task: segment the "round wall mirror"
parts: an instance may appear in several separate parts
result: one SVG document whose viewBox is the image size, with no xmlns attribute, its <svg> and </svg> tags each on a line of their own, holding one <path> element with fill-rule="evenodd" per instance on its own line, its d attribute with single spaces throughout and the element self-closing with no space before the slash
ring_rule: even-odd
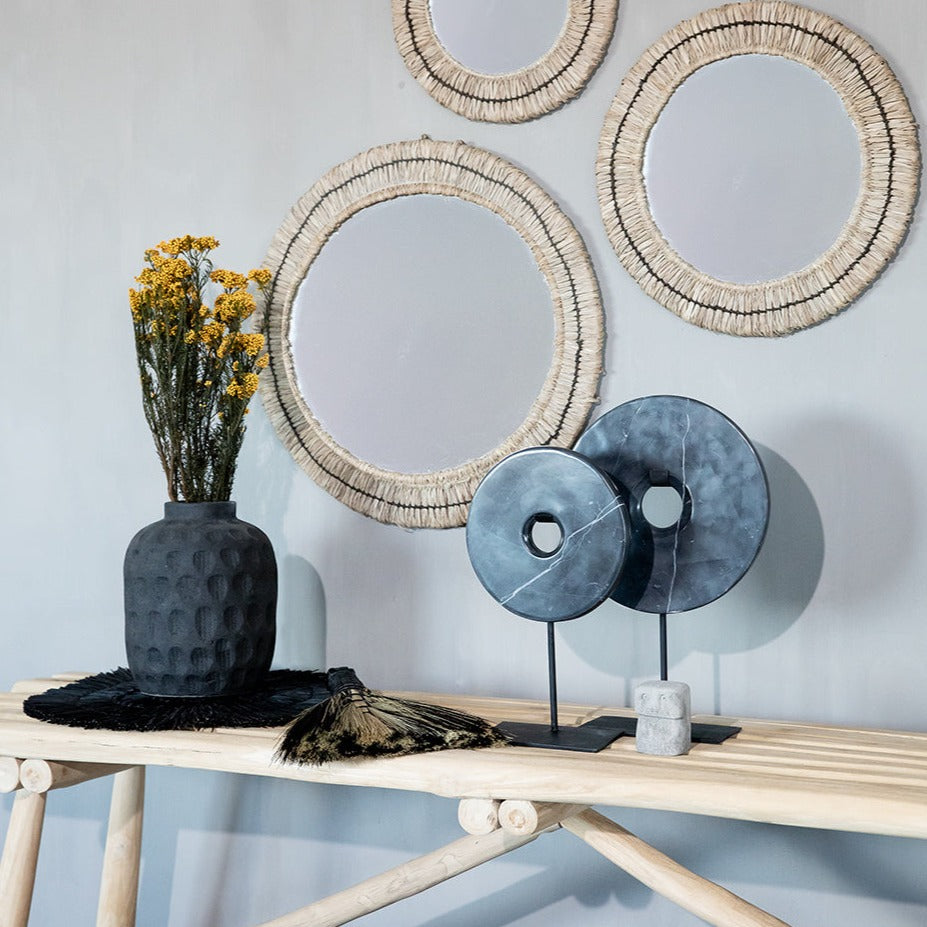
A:
<svg viewBox="0 0 927 927">
<path fill-rule="evenodd" d="M 884 60 L 860 37 L 832 18 L 794 4 L 761 0 L 711 9 L 675 27 L 650 47 L 625 77 L 608 113 L 600 139 L 597 167 L 599 198 L 606 230 L 619 258 L 644 291 L 685 320 L 716 331 L 740 335 L 783 335 L 815 324 L 839 312 L 867 288 L 893 257 L 909 225 L 917 193 L 920 163 L 916 126 L 902 88 Z M 781 109 L 784 135 L 779 135 L 763 103 L 771 94 L 793 97 L 792 114 Z M 808 131 L 813 144 L 807 150 L 800 135 Z M 727 124 L 717 124 L 726 111 Z"/>
<path fill-rule="evenodd" d="M 456 466 L 491 451 L 521 425 L 542 388 L 553 356 L 554 318 L 550 290 L 526 242 L 492 211 L 457 197 L 418 194 L 382 202 L 359 211 L 330 238 L 296 293 L 289 327 L 293 364 L 299 390 L 321 425 L 338 444 L 377 467 L 398 472 L 424 473 Z"/>
<path fill-rule="evenodd" d="M 565 104 L 580 93 L 603 59 L 614 31 L 619 0 L 469 0 L 392 0 L 393 28 L 398 48 L 411 74 L 437 102 L 469 119 L 516 124 L 541 116 Z"/>
<path fill-rule="evenodd" d="M 565 26 L 569 9 L 568 0 L 473 0 L 463 3 L 458 0 L 429 0 L 430 13 L 436 37 L 446 51 L 464 67 L 474 72 L 489 75 L 508 74 L 531 66 L 550 52 Z"/>
<path fill-rule="evenodd" d="M 275 274 L 260 326 L 266 332 L 270 365 L 260 382 L 265 408 L 280 437 L 302 467 L 332 495 L 364 515 L 408 527 L 450 527 L 464 524 L 475 487 L 494 464 L 519 448 L 543 445 L 570 446 L 580 433 L 595 402 L 602 365 L 604 327 L 597 283 L 581 238 L 547 193 L 519 169 L 490 153 L 464 144 L 422 139 L 377 147 L 332 169 L 299 200 L 275 236 L 264 264 Z"/>
<path fill-rule="evenodd" d="M 709 276 L 733 283 L 757 283 L 788 275 L 812 263 L 836 241 L 852 213 L 860 186 L 859 137 L 837 92 L 814 70 L 780 56 L 740 55 L 706 65 L 685 80 L 665 105 L 647 140 L 643 171 L 650 211 L 666 242 L 680 257 Z"/>
</svg>

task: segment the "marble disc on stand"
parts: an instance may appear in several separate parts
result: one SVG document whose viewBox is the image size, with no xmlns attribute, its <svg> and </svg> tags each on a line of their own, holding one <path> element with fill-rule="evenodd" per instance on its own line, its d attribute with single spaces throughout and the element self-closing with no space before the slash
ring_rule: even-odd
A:
<svg viewBox="0 0 927 927">
<path fill-rule="evenodd" d="M 467 522 L 467 549 L 476 575 L 492 597 L 510 611 L 533 620 L 552 622 L 580 617 L 604 602 L 622 571 L 629 534 L 626 505 L 610 478 L 587 460 L 572 451 L 548 446 L 521 450 L 506 457 L 485 476 L 474 495 Z M 545 546 L 539 545 L 536 532 L 539 527 L 547 527 L 551 541 Z"/>
<path fill-rule="evenodd" d="M 611 592 L 611 598 L 638 611 L 661 614 L 687 611 L 706 605 L 730 590 L 743 576 L 756 557 L 765 536 L 769 513 L 768 485 L 762 463 L 748 438 L 733 421 L 712 407 L 691 398 L 659 394 L 634 400 L 607 411 L 584 432 L 574 449 L 609 475 L 628 504 L 630 534 L 624 570 Z M 652 487 L 672 487 L 679 496 L 680 513 L 674 523 L 657 527 L 645 515 L 645 497 Z"/>
</svg>

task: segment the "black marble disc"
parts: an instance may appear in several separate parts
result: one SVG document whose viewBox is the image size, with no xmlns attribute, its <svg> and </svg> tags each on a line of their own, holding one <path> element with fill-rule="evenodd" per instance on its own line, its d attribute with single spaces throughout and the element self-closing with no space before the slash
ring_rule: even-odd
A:
<svg viewBox="0 0 927 927">
<path fill-rule="evenodd" d="M 608 474 L 628 503 L 630 535 L 624 571 L 610 594 L 613 599 L 633 609 L 655 614 L 687 611 L 708 604 L 730 590 L 750 567 L 763 542 L 768 521 L 769 497 L 765 472 L 756 451 L 739 427 L 716 409 L 691 398 L 661 395 L 636 399 L 612 409 L 591 425 L 579 439 L 574 449 Z M 678 494 L 682 512 L 674 523 L 658 528 L 644 514 L 644 497 L 653 486 L 672 486 Z"/>
<path fill-rule="evenodd" d="M 604 602 L 621 573 L 629 534 L 626 506 L 609 477 L 584 458 L 566 449 L 540 447 L 521 450 L 503 459 L 484 478 L 477 489 L 469 511 L 466 534 L 468 551 L 475 573 L 488 592 L 507 609 L 523 617 L 550 623 L 582 616 Z M 536 525 L 546 525 L 559 540 L 545 547 L 538 546 L 534 533 Z"/>
</svg>

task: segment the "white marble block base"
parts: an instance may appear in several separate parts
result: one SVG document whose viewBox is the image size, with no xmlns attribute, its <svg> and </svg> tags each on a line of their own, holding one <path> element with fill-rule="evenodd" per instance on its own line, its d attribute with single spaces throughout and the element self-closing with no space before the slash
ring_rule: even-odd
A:
<svg viewBox="0 0 927 927">
<path fill-rule="evenodd" d="M 636 748 L 638 752 L 652 755 L 673 756 L 687 754 L 691 745 L 691 722 L 690 691 L 688 685 L 680 682 L 660 681 L 648 681 L 638 685 L 635 691 L 635 708 L 638 715 L 636 735 Z"/>
</svg>

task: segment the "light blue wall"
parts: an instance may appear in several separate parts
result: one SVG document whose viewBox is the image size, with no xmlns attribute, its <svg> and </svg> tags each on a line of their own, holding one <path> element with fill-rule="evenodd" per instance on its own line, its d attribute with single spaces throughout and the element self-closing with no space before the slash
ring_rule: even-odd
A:
<svg viewBox="0 0 927 927">
<path fill-rule="evenodd" d="M 612 50 L 583 97 L 556 113 L 521 127 L 473 124 L 435 104 L 408 74 L 395 48 L 386 0 L 166 0 L 158 4 L 109 0 L 4 0 L 0 44 L 0 309 L 2 313 L 2 635 L 0 683 L 71 669 L 102 670 L 123 663 L 120 560 L 137 528 L 158 517 L 163 496 L 161 476 L 141 414 L 125 294 L 146 247 L 172 234 L 217 234 L 225 266 L 254 266 L 291 203 L 331 166 L 375 144 L 422 135 L 471 141 L 523 166 L 551 192 L 583 234 L 597 269 L 609 322 L 603 407 L 655 391 L 693 395 L 727 412 L 758 442 L 770 473 L 775 508 L 768 543 L 750 576 L 723 601 L 672 622 L 671 674 L 692 684 L 694 710 L 925 730 L 927 504 L 917 482 L 927 450 L 923 405 L 927 241 L 918 218 L 894 266 L 852 307 L 836 320 L 781 341 L 736 340 L 695 329 L 644 297 L 617 261 L 605 236 L 596 201 L 593 166 L 600 125 L 622 75 L 661 32 L 707 5 L 691 0 L 623 0 Z M 542 697 L 546 678 L 543 635 L 489 601 L 470 571 L 462 530 L 412 533 L 374 523 L 337 504 L 297 469 L 257 407 L 251 419 L 235 493 L 242 516 L 265 527 L 275 543 L 284 577 L 277 665 L 352 665 L 373 686 Z M 139 922 L 142 927 L 238 927 L 275 916 L 458 836 L 454 803 L 428 797 L 156 770 L 150 774 Z M 795 924 L 897 927 L 927 922 L 927 843 L 616 810 L 613 817 L 679 860 Z M 566 834 L 559 834 L 364 922 L 395 927 L 686 925 L 696 921 L 639 886 Z M 34 909 L 36 925 L 92 922 L 109 787 L 99 782 L 51 795 Z M 562 698 L 624 704 L 635 681 L 655 672 L 655 627 L 610 602 L 559 634 Z M 927 93 L 921 0 L 817 0 L 819 7 L 868 38 L 892 65 L 920 115 Z M 0 801 L 3 828 L 11 804 Z"/>
</svg>

